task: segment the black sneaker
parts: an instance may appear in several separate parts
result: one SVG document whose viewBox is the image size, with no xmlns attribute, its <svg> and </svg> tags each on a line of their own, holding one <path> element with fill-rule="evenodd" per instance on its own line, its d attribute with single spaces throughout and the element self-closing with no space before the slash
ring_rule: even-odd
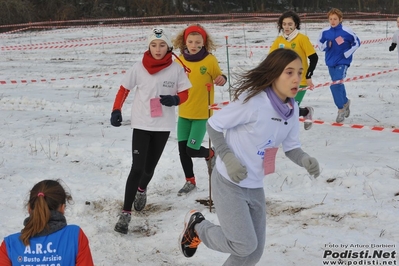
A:
<svg viewBox="0 0 399 266">
<path fill-rule="evenodd" d="M 127 234 L 128 230 L 128 226 L 130 221 L 131 221 L 131 214 L 126 212 L 122 212 L 119 216 L 119 219 L 115 226 L 114 230 L 117 232 L 124 234 Z"/>
<path fill-rule="evenodd" d="M 142 192 L 137 191 L 134 202 L 134 208 L 136 211 L 140 211 L 144 209 L 147 200 L 146 191 Z"/>
<path fill-rule="evenodd" d="M 203 222 L 201 221 L 205 220 L 204 216 L 199 212 L 195 210 L 191 210 L 186 214 L 184 222 L 184 229 L 179 238 L 179 247 L 185 257 L 192 257 L 195 253 L 199 244 L 201 243 L 201 241 L 198 236 L 194 229 L 194 226 L 198 223 Z"/>
</svg>

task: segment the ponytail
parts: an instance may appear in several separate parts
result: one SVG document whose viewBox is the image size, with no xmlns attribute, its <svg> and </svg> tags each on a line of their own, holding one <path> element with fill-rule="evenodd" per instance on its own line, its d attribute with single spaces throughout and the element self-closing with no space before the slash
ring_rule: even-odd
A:
<svg viewBox="0 0 399 266">
<path fill-rule="evenodd" d="M 30 192 L 30 196 L 27 205 L 30 215 L 26 223 L 24 228 L 22 229 L 20 238 L 25 246 L 29 246 L 29 239 L 33 237 L 41 232 L 48 227 L 48 223 L 50 219 L 51 215 L 51 211 L 55 211 L 59 209 L 67 201 L 73 200 L 69 193 L 67 193 L 59 181 L 51 180 L 43 180 L 35 185 Z"/>
</svg>

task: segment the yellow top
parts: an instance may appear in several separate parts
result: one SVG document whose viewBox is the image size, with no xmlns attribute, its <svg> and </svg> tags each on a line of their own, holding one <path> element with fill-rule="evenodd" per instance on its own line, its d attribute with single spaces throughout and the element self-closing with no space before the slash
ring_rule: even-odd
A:
<svg viewBox="0 0 399 266">
<path fill-rule="evenodd" d="M 185 60 L 183 54 L 179 57 L 187 68 L 188 67 L 191 71 L 188 76 L 192 86 L 189 90 L 188 100 L 179 106 L 179 116 L 188 119 L 207 119 L 209 115 L 208 92 L 206 84 L 211 84 L 211 89 L 209 94 L 210 100 L 210 104 L 214 104 L 214 86 L 213 82 L 218 76 L 222 75 L 218 62 L 215 56 L 209 53 L 203 60 L 196 62 L 192 62 Z M 210 115 L 212 115 L 212 111 L 211 109 Z M 176 62 L 180 63 L 177 59 Z"/>
<path fill-rule="evenodd" d="M 278 36 L 272 45 L 270 49 L 269 53 L 279 48 L 284 48 L 294 50 L 300 57 L 302 61 L 303 71 L 302 78 L 300 86 L 307 86 L 306 79 L 306 75 L 308 68 L 308 57 L 316 52 L 312 44 L 307 36 L 303 34 L 299 33 L 292 41 L 288 41 L 282 36 Z"/>
</svg>

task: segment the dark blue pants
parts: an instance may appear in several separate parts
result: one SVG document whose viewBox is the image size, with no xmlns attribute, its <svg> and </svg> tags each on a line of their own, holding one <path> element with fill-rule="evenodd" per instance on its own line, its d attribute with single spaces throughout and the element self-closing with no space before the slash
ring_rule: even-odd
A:
<svg viewBox="0 0 399 266">
<path fill-rule="evenodd" d="M 341 83 L 339 84 L 335 84 L 330 86 L 330 88 L 334 101 L 334 102 L 338 109 L 342 109 L 349 99 L 346 96 L 345 84 Z M 336 81 L 341 80 L 345 78 L 348 67 L 347 65 L 339 65 L 331 67 L 329 66 L 328 68 L 332 81 Z"/>
</svg>

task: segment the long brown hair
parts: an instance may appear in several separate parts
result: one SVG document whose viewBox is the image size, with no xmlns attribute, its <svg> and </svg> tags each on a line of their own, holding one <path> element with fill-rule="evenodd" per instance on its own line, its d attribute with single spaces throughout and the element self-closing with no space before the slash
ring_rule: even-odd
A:
<svg viewBox="0 0 399 266">
<path fill-rule="evenodd" d="M 22 229 L 20 237 L 23 242 L 25 246 L 29 245 L 29 239 L 42 231 L 46 228 L 51 215 L 51 211 L 57 210 L 64 204 L 68 201 L 68 202 L 72 201 L 72 197 L 64 188 L 61 184 L 59 180 L 43 180 L 38 183 L 31 188 L 29 199 L 26 205 L 29 209 L 29 218 L 24 228 Z"/>
<path fill-rule="evenodd" d="M 174 48 L 179 49 L 181 54 L 183 54 L 184 50 L 186 47 L 185 39 L 184 38 L 184 34 L 186 29 L 191 26 L 196 26 L 201 28 L 205 31 L 206 35 L 206 41 L 204 44 L 205 49 L 209 52 L 216 50 L 216 45 L 213 40 L 212 38 L 205 29 L 204 27 L 203 27 L 199 24 L 191 24 L 177 34 L 175 38 L 172 41 Z M 194 32 L 189 34 L 196 34 L 200 35 L 200 33 L 199 33 Z"/>
<path fill-rule="evenodd" d="M 237 81 L 238 82 L 231 86 L 234 91 L 234 100 L 237 100 L 240 95 L 244 92 L 247 91 L 248 94 L 244 101 L 245 103 L 252 97 L 256 95 L 268 87 L 272 86 L 274 82 L 282 73 L 288 64 L 300 57 L 296 52 L 290 49 L 280 48 L 270 53 L 258 66 L 250 70 L 245 73 L 237 75 L 238 76 Z"/>
</svg>

